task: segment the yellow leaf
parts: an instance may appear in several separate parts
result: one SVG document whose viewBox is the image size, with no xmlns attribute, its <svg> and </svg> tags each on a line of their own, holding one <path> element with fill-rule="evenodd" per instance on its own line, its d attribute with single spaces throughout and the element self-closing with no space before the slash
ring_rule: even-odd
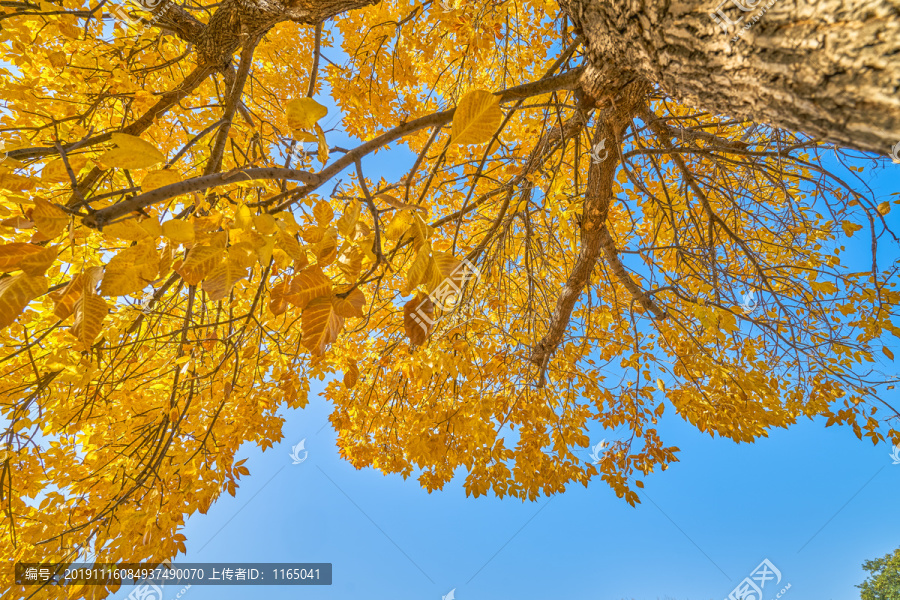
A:
<svg viewBox="0 0 900 600">
<path fill-rule="evenodd" d="M 66 229 L 69 223 L 70 219 L 69 215 L 56 206 L 42 199 L 38 198 L 32 211 L 31 219 L 35 224 L 38 230 L 49 239 L 55 238 Z"/>
<path fill-rule="evenodd" d="M 0 169 L 0 189 L 4 189 L 16 192 L 27 191 L 32 189 L 35 185 L 35 181 L 27 177 L 17 175 L 6 169 Z"/>
<path fill-rule="evenodd" d="M 174 262 L 175 250 L 173 245 L 165 242 L 160 250 L 159 267 L 159 272 L 158 277 L 164 277 L 169 275 L 171 271 Z"/>
<path fill-rule="evenodd" d="M 426 244 L 432 232 L 432 228 L 427 225 L 419 214 L 415 214 L 411 224 L 409 232 L 413 239 L 413 247 L 418 250 Z"/>
<path fill-rule="evenodd" d="M 265 246 L 265 239 L 260 239 L 258 244 L 248 241 L 244 241 L 229 248 L 227 254 L 226 260 L 230 260 L 236 266 L 246 269 L 253 265 L 258 259 L 257 249 Z"/>
<path fill-rule="evenodd" d="M 188 285 L 196 285 L 200 283 L 220 261 L 224 253 L 224 249 L 213 246 L 194 246 L 188 253 L 184 261 L 179 267 L 175 269 Z"/>
<path fill-rule="evenodd" d="M 329 147 L 328 147 L 324 132 L 318 124 L 315 124 L 315 129 L 317 136 L 317 157 L 323 165 L 326 163 L 329 157 Z"/>
<path fill-rule="evenodd" d="M 852 237 L 854 233 L 862 228 L 862 226 L 848 221 L 842 221 L 842 227 L 844 232 L 848 237 Z"/>
<path fill-rule="evenodd" d="M 264 267 L 268 265 L 272 258 L 276 241 L 273 236 L 265 237 L 265 244 L 255 250 L 258 258 L 259 264 Z"/>
<path fill-rule="evenodd" d="M 143 193 L 182 181 L 180 174 L 176 171 L 171 169 L 165 169 L 161 170 L 154 170 L 147 173 L 141 183 L 141 190 Z"/>
<path fill-rule="evenodd" d="M 890 350 L 886 347 L 882 347 L 882 351 L 886 356 L 892 360 L 894 360 L 894 356 L 891 350 Z"/>
<path fill-rule="evenodd" d="M 330 295 L 332 290 L 332 282 L 322 271 L 318 266 L 312 266 L 301 271 L 298 275 L 294 277 L 287 295 L 285 297 L 287 301 L 302 309 L 314 299 L 324 296 Z"/>
<path fill-rule="evenodd" d="M 423 281 L 427 287 L 429 293 L 446 281 L 457 285 L 461 276 L 460 261 L 448 253 L 436 251 L 432 254 L 433 265 L 430 281 Z"/>
<path fill-rule="evenodd" d="M 340 256 L 337 262 L 337 266 L 341 271 L 345 277 L 348 283 L 354 283 L 360 274 L 362 266 L 362 254 L 358 248 L 354 246 L 349 246 Z"/>
<path fill-rule="evenodd" d="M 411 213 L 408 211 L 403 210 L 396 213 L 384 230 L 384 237 L 390 240 L 395 240 L 401 237 L 410 227 L 413 220 Z"/>
<path fill-rule="evenodd" d="M 97 267 L 91 267 L 78 274 L 64 287 L 49 294 L 55 305 L 54 309 L 54 313 L 59 319 L 64 320 L 74 312 L 76 302 L 81 297 L 85 290 L 89 293 L 93 293 L 101 273 L 101 268 Z"/>
<path fill-rule="evenodd" d="M 273 286 L 270 292 L 270 296 L 269 307 L 272 313 L 277 316 L 285 312 L 288 307 L 288 303 L 286 296 L 289 286 L 289 280 L 282 280 Z"/>
<path fill-rule="evenodd" d="M 292 260 L 281 248 L 276 248 L 273 250 L 272 257 L 274 266 L 277 271 L 284 271 L 292 266 Z M 300 268 L 294 268 L 295 272 Z"/>
<path fill-rule="evenodd" d="M 365 304 L 366 300 L 364 293 L 358 288 L 354 288 L 345 298 L 336 297 L 335 302 L 336 310 L 342 317 L 349 318 L 360 318 L 364 317 L 363 308 Z"/>
<path fill-rule="evenodd" d="M 156 147 L 136 136 L 120 133 L 112 133 L 111 138 L 116 147 L 107 151 L 99 157 L 98 162 L 109 168 L 136 169 L 145 169 L 165 161 L 165 157 Z"/>
<path fill-rule="evenodd" d="M 157 276 L 159 267 L 159 256 L 155 245 L 151 240 L 145 239 L 135 245 L 127 247 L 118 253 L 110 262 L 114 262 L 119 261 L 134 265 L 138 271 L 140 277 L 148 282 L 153 280 Z"/>
<path fill-rule="evenodd" d="M 44 274 L 57 258 L 57 246 L 49 246 L 41 249 L 38 253 L 29 254 L 22 259 L 18 266 L 25 274 L 37 277 Z"/>
<path fill-rule="evenodd" d="M 136 241 L 144 238 L 150 235 L 146 228 L 142 227 L 136 218 L 129 218 L 122 221 L 103 226 L 102 233 L 106 236 L 118 239 L 123 239 L 131 241 Z"/>
<path fill-rule="evenodd" d="M 157 276 L 159 267 L 159 257 L 154 244 L 147 240 L 136 245 L 126 248 L 113 257 L 105 268 L 100 287 L 100 295 L 107 296 L 119 296 L 135 294 L 147 286 Z"/>
<path fill-rule="evenodd" d="M 184 244 L 192 244 L 195 239 L 195 231 L 192 223 L 184 220 L 170 220 L 162 223 L 162 231 L 164 236 L 174 242 Z"/>
<path fill-rule="evenodd" d="M 26 243 L 18 242 L 8 244 L 0 245 L 0 271 L 6 272 L 19 269 L 22 261 L 31 256 L 39 254 L 46 249 L 37 245 Z"/>
<path fill-rule="evenodd" d="M 452 125 L 452 142 L 461 145 L 487 143 L 496 132 L 501 122 L 503 117 L 499 104 L 499 97 L 486 90 L 472 90 L 463 96 L 454 113 Z"/>
<path fill-rule="evenodd" d="M 313 208 L 313 215 L 316 221 L 319 226 L 324 226 L 330 223 L 334 215 L 332 208 L 327 202 L 321 201 L 317 201 Z"/>
<path fill-rule="evenodd" d="M 81 38 L 83 32 L 81 28 L 76 25 L 64 22 L 58 22 L 57 25 L 59 32 L 65 36 L 70 39 L 76 40 Z"/>
<path fill-rule="evenodd" d="M 299 232 L 304 241 L 310 244 L 315 244 L 321 241 L 327 228 L 316 226 L 309 226 L 304 228 Z"/>
<path fill-rule="evenodd" d="M 57 69 L 61 69 L 68 65 L 68 56 L 65 52 L 61 51 L 57 51 L 49 54 L 47 57 L 51 65 L 52 66 Z"/>
<path fill-rule="evenodd" d="M 139 278 L 137 270 L 134 265 L 121 262 L 111 263 L 105 267 L 100 289 L 100 295 L 107 296 L 115 296 L 132 295 L 146 287 L 147 283 Z"/>
<path fill-rule="evenodd" d="M 325 266 L 333 262 L 337 255 L 337 231 L 336 227 L 329 227 L 326 231 L 321 240 L 315 245 L 315 251 L 317 262 L 320 266 Z"/>
<path fill-rule="evenodd" d="M 22 273 L 14 276 L 3 278 L 0 282 L 0 330 L 10 326 L 23 311 L 30 301 L 46 293 L 48 289 L 47 279 L 42 276 L 32 276 Z"/>
<path fill-rule="evenodd" d="M 328 109 L 311 98 L 300 98 L 289 101 L 285 108 L 287 121 L 290 129 L 312 130 L 318 121 L 327 115 Z"/>
<path fill-rule="evenodd" d="M 886 216 L 890 212 L 891 208 L 890 202 L 885 201 L 877 204 L 877 210 L 882 216 Z"/>
<path fill-rule="evenodd" d="M 300 268 L 304 267 L 308 261 L 306 251 L 293 236 L 284 231 L 279 231 L 276 235 L 276 244 L 293 260 L 301 263 Z"/>
<path fill-rule="evenodd" d="M 139 226 L 146 232 L 149 237 L 155 239 L 162 236 L 162 229 L 158 219 L 153 217 L 143 219 L 139 222 Z"/>
<path fill-rule="evenodd" d="M 404 293 L 409 294 L 419 285 L 425 283 L 430 284 L 434 267 L 433 261 L 431 255 L 431 248 L 424 244 L 419 250 L 412 264 L 407 272 L 407 284 Z"/>
<path fill-rule="evenodd" d="M 352 389 L 357 383 L 360 374 L 358 368 L 357 361 L 353 359 L 348 359 L 348 368 L 343 377 L 343 382 L 347 389 Z"/>
<path fill-rule="evenodd" d="M 424 343 L 433 328 L 433 303 L 429 297 L 420 293 L 411 300 L 405 303 L 403 310 L 403 322 L 404 330 L 412 346 L 418 346 Z"/>
<path fill-rule="evenodd" d="M 239 261 L 230 257 L 218 264 L 207 276 L 203 281 L 202 288 L 207 294 L 209 300 L 216 301 L 226 298 L 230 293 L 232 288 L 237 281 L 248 275 L 247 269 L 239 263 Z"/>
<path fill-rule="evenodd" d="M 71 179 L 66 168 L 65 163 L 61 158 L 48 162 L 43 168 L 41 172 L 41 180 L 46 183 L 71 183 Z M 68 160 L 74 174 L 77 176 L 82 169 L 87 165 L 88 161 L 86 157 L 78 156 L 68 156 Z"/>
<path fill-rule="evenodd" d="M 252 229 L 253 225 L 253 216 L 251 210 L 245 204 L 241 204 L 237 210 L 235 215 L 234 222 L 235 227 L 246 230 Z"/>
<path fill-rule="evenodd" d="M 3 227 L 10 227 L 16 229 L 29 229 L 34 227 L 34 223 L 21 215 L 17 215 L 17 216 L 5 219 L 0 223 Z"/>
<path fill-rule="evenodd" d="M 357 221 L 359 220 L 361 210 L 361 206 L 360 202 L 353 200 L 348 203 L 342 215 L 339 219 L 336 224 L 338 230 L 341 235 L 347 238 L 350 238 L 355 229 Z"/>
<path fill-rule="evenodd" d="M 313 300 L 303 309 L 301 317 L 302 323 L 302 343 L 313 355 L 318 356 L 322 355 L 330 344 L 336 340 L 344 324 L 344 318 L 338 314 L 332 296 L 323 296 Z"/>
<path fill-rule="evenodd" d="M 75 318 L 71 331 L 86 349 L 90 347 L 102 329 L 103 321 L 110 310 L 106 301 L 98 295 L 91 293 L 83 293 L 75 305 Z"/>
<path fill-rule="evenodd" d="M 720 319 L 718 325 L 721 330 L 727 332 L 731 332 L 739 330 L 739 326 L 736 319 L 735 315 L 730 312 L 723 311 L 720 315 Z"/>
<path fill-rule="evenodd" d="M 268 235 L 275 233 L 278 228 L 276 219 L 271 215 L 267 213 L 261 214 L 253 217 L 253 223 L 256 230 L 261 234 Z"/>
</svg>

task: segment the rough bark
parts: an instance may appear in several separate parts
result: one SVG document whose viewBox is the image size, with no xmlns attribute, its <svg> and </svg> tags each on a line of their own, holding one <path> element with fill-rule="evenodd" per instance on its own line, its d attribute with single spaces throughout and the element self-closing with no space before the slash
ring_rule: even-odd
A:
<svg viewBox="0 0 900 600">
<path fill-rule="evenodd" d="M 588 63 L 583 84 L 593 96 L 603 95 L 604 69 L 612 63 L 662 87 L 671 96 L 705 110 L 807 134 L 851 148 L 887 155 L 900 140 L 900 0 L 823 0 L 819 2 L 798 2 L 790 0 L 559 0 L 588 40 Z"/>
<path fill-rule="evenodd" d="M 603 97 L 604 106 L 597 115 L 597 121 L 592 146 L 603 140 L 610 143 L 608 155 L 601 156 L 599 161 L 593 160 L 589 169 L 582 213 L 580 251 L 560 293 L 545 335 L 532 349 L 531 361 L 540 367 L 538 386 L 544 386 L 547 366 L 551 357 L 562 342 L 576 303 L 588 282 L 602 251 L 615 258 L 615 250 L 606 228 L 606 221 L 610 205 L 614 197 L 613 185 L 621 158 L 621 145 L 624 132 L 643 103 L 649 90 L 642 80 L 633 80 L 626 74 L 607 72 L 605 76 L 607 81 L 616 88 L 614 93 L 607 89 Z M 624 267 L 615 259 L 615 263 L 624 273 Z"/>
<path fill-rule="evenodd" d="M 226 64 L 247 39 L 261 36 L 279 22 L 292 21 L 309 25 L 315 25 L 338 14 L 374 4 L 379 0 L 225 0 L 211 17 L 205 28 L 197 34 L 197 51 L 202 62 L 217 64 Z"/>
</svg>

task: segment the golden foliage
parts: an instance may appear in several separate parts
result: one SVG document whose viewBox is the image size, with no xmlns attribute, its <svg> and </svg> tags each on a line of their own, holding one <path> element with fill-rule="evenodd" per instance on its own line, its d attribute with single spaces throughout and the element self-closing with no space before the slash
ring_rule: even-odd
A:
<svg viewBox="0 0 900 600">
<path fill-rule="evenodd" d="M 94 551 L 102 561 L 163 561 L 185 550 L 181 527 L 249 473 L 237 456 L 245 442 L 269 448 L 282 439 L 280 408 L 306 406 L 311 380 L 323 380 L 342 456 L 357 467 L 415 476 L 427 490 L 440 489 L 461 471 L 467 494 L 533 499 L 599 478 L 633 505 L 643 477 L 676 461 L 678 450 L 660 437 L 659 419 L 681 418 L 707 433 L 747 443 L 805 417 L 846 426 L 861 438 L 899 443 L 895 410 L 883 399 L 894 384 L 898 296 L 893 201 L 846 187 L 819 157 L 817 144 L 805 136 L 752 128 L 644 91 L 637 106 L 618 96 L 597 107 L 575 92 L 584 51 L 552 2 L 420 4 L 386 1 L 342 12 L 325 23 L 317 51 L 315 25 L 274 18 L 264 35 L 237 39 L 233 56 L 201 56 L 190 30 L 131 32 L 83 0 L 3 6 L 4 59 L 11 67 L 0 81 L 5 158 L 0 165 L 0 408 L 6 424 L 0 439 L 0 550 L 17 561 L 76 561 Z M 622 431 L 598 464 L 585 460 L 590 430 Z M 236 10 L 242 3 L 216 3 L 184 15 L 202 28 L 215 10 Z M 609 157 L 599 163 L 590 153 L 602 138 Z M 99 599 L 111 590 L 89 585 Z"/>
</svg>

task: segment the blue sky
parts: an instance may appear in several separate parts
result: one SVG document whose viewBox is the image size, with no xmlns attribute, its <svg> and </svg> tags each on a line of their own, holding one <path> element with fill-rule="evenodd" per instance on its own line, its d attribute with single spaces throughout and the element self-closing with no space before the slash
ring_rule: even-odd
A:
<svg viewBox="0 0 900 600">
<path fill-rule="evenodd" d="M 459 478 L 441 492 L 429 494 L 414 480 L 356 469 L 339 458 L 333 431 L 326 420 L 331 408 L 320 397 L 323 383 L 314 381 L 307 409 L 285 412 L 284 441 L 265 453 L 252 446 L 240 453 L 250 470 L 235 498 L 225 495 L 205 515 L 195 514 L 186 525 L 188 553 L 177 562 L 332 562 L 332 586 L 271 586 L 263 587 L 193 586 L 180 596 L 187 600 L 223 600 L 243 598 L 402 599 L 440 600 L 452 590 L 458 600 L 564 598 L 583 600 L 722 600 L 766 558 L 783 574 L 778 586 L 768 583 L 763 598 L 770 600 L 789 583 L 783 598 L 827 600 L 858 599 L 856 585 L 866 578 L 860 563 L 890 552 L 900 544 L 900 465 L 891 464 L 890 447 L 857 440 L 851 431 L 806 420 L 750 445 L 709 438 L 667 410 L 659 429 L 665 441 L 681 448 L 680 462 L 647 478 L 641 505 L 631 508 L 598 479 L 587 489 L 577 486 L 554 498 L 530 502 L 489 497 L 466 498 Z M 871 172 L 869 161 L 864 176 L 882 201 L 900 187 L 900 166 L 887 163 Z M 366 170 L 390 176 L 402 165 L 396 150 L 366 161 Z M 301 464 L 291 464 L 291 447 L 304 439 L 309 458 Z M 176 597 L 181 587 L 165 589 L 166 600 Z M 594 444 L 607 435 L 598 430 L 591 437 Z M 115 598 L 126 598 L 130 589 L 123 589 Z M 897 258 L 892 255 L 882 257 L 882 265 Z M 897 224 L 897 210 L 888 217 Z"/>
<path fill-rule="evenodd" d="M 284 441 L 265 453 L 248 450 L 251 477 L 245 479 L 235 499 L 226 495 L 205 515 L 195 515 L 187 523 L 188 553 L 179 562 L 332 562 L 334 585 L 318 587 L 272 586 L 253 588 L 253 595 L 266 598 L 389 599 L 439 599 L 453 589 L 458 600 L 560 598 L 591 599 L 722 599 L 766 557 L 782 572 L 781 586 L 791 583 L 786 598 L 828 600 L 859 598 L 854 585 L 863 580 L 862 560 L 885 554 L 898 545 L 900 525 L 896 499 L 900 490 L 900 465 L 893 465 L 888 448 L 860 442 L 847 430 L 806 422 L 751 445 L 710 438 L 675 418 L 664 418 L 660 432 L 682 449 L 681 462 L 648 478 L 642 504 L 632 509 L 601 482 L 533 503 L 491 498 L 467 499 L 460 484 L 428 495 L 415 481 L 354 468 L 338 457 L 334 433 L 326 420 L 330 407 L 318 397 L 305 409 L 287 413 Z M 244 599 L 251 587 L 194 586 L 181 597 L 191 600 Z M 307 461 L 292 465 L 290 447 L 306 438 Z M 178 593 L 174 588 L 166 590 L 167 600 Z"/>
</svg>

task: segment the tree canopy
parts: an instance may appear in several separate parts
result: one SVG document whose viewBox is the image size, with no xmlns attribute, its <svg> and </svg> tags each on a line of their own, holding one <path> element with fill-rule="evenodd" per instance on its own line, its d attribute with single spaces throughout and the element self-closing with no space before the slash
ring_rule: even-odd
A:
<svg viewBox="0 0 900 600">
<path fill-rule="evenodd" d="M 583 85 L 590 41 L 573 18 L 553 2 L 285 1 L 166 2 L 145 7 L 73 0 L 13 0 L 0 6 L 2 129 L 6 158 L 0 165 L 0 375 L 0 550 L 15 561 L 163 561 L 185 550 L 181 526 L 250 473 L 238 453 L 245 442 L 268 448 L 282 439 L 280 408 L 305 406 L 312 379 L 324 380 L 342 457 L 354 465 L 413 477 L 430 491 L 463 474 L 467 494 L 533 499 L 599 478 L 632 505 L 645 476 L 677 460 L 678 449 L 658 435 L 658 419 L 671 412 L 708 434 L 746 443 L 805 418 L 821 417 L 875 443 L 900 439 L 886 391 L 893 388 L 898 239 L 886 219 L 896 199 L 875 197 L 856 173 L 860 157 L 805 134 L 711 112 L 672 97 L 654 81 L 609 68 L 606 89 Z M 616 432 L 597 463 L 584 460 L 590 426 Z M 383 177 L 375 155 L 388 151 L 403 175 Z M 89 586 L 70 597 L 104 597 L 109 590 Z"/>
<path fill-rule="evenodd" d="M 891 600 L 900 596 L 900 548 L 892 552 L 880 558 L 865 561 L 862 566 L 868 574 L 867 580 L 857 586 L 860 590 L 860 600 Z"/>
</svg>

